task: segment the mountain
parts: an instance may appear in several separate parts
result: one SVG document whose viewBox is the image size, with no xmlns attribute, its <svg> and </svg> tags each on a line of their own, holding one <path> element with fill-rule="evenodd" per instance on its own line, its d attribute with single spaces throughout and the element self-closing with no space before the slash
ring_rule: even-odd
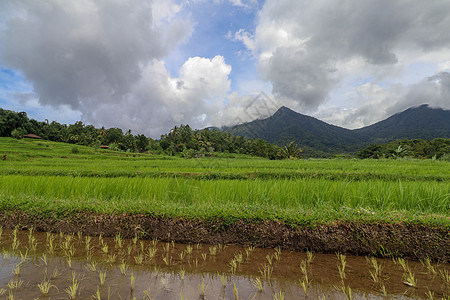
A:
<svg viewBox="0 0 450 300">
<path fill-rule="evenodd" d="M 360 140 L 353 134 L 351 130 L 328 124 L 315 118 L 298 113 L 286 107 L 281 107 L 275 114 L 268 118 L 238 125 L 224 130 L 234 135 L 240 135 L 249 138 L 260 138 L 272 143 L 280 145 L 285 145 L 291 141 L 295 142 L 302 147 L 305 152 L 309 152 L 313 150 L 327 153 L 334 149 L 337 152 L 347 152 L 355 150 L 352 145 Z"/>
<path fill-rule="evenodd" d="M 369 126 L 359 129 L 353 130 L 363 138 L 362 139 L 372 143 L 381 143 L 393 141 L 393 140 L 417 138 L 422 139 L 445 138 L 450 138 L 450 110 L 445 110 L 438 108 L 432 108 L 425 104 L 420 106 L 410 108 L 402 112 L 396 114 L 384 120 Z"/>
<path fill-rule="evenodd" d="M 444 138 L 450 138 L 450 110 L 432 108 L 427 105 L 410 108 L 403 112 L 394 115 L 382 121 L 360 129 L 351 130 L 329 124 L 312 117 L 298 113 L 286 107 L 282 107 L 271 117 L 246 123 L 222 129 L 232 134 L 243 136 L 247 138 L 260 138 L 272 143 L 283 145 L 293 141 L 303 148 L 305 154 L 320 156 L 328 154 L 333 154 L 354 152 L 371 143 L 389 142 L 393 140 L 419 138 L 423 139 Z"/>
</svg>

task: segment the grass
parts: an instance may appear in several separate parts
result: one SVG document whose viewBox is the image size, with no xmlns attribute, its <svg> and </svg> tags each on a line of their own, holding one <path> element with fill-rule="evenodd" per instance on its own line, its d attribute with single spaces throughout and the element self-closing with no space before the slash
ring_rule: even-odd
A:
<svg viewBox="0 0 450 300">
<path fill-rule="evenodd" d="M 316 179 L 246 180 L 203 180 L 180 178 L 91 178 L 81 177 L 2 175 L 0 179 L 0 209 L 16 209 L 34 212 L 45 216 L 49 214 L 65 215 L 80 212 L 90 212 L 102 214 L 139 213 L 168 217 L 204 218 L 243 219 L 254 221 L 269 219 L 303 224 L 311 222 L 324 222 L 337 219 L 352 220 L 382 220 L 409 219 L 414 220 L 425 219 L 448 224 L 450 182 L 412 182 L 373 180 L 360 181 Z"/>
<path fill-rule="evenodd" d="M 104 177 L 194 177 L 202 179 L 246 179 L 314 178 L 362 180 L 371 179 L 425 181 L 450 181 L 450 163 L 445 161 L 421 160 L 369 160 L 347 159 L 314 159 L 294 161 L 290 160 L 274 161 L 241 155 L 237 155 L 233 158 L 223 157 L 207 157 L 199 159 L 185 159 L 177 157 L 143 154 L 133 157 L 124 152 L 119 152 L 82 146 L 77 146 L 78 154 L 72 153 L 72 145 L 68 144 L 45 141 L 26 140 L 17 140 L 10 138 L 0 138 L 0 154 L 7 154 L 7 159 L 1 162 L 0 174 L 7 175 L 11 174 Z"/>
<path fill-rule="evenodd" d="M 252 222 L 267 220 L 280 220 L 290 224 L 310 225 L 338 220 L 395 222 L 400 221 L 418 222 L 449 226 L 450 192 L 450 163 L 443 161 L 421 160 L 352 160 L 348 159 L 324 160 L 273 161 L 242 156 L 234 158 L 212 158 L 192 159 L 144 154 L 134 157 L 120 152 L 77 146 L 77 153 L 72 152 L 73 145 L 54 142 L 0 138 L 1 153 L 7 153 L 7 159 L 0 162 L 0 210 L 22 210 L 45 217 L 57 218 L 81 212 L 104 214 L 139 213 L 160 217 L 179 217 L 212 220 L 219 218 L 231 223 L 240 219 Z"/>
</svg>

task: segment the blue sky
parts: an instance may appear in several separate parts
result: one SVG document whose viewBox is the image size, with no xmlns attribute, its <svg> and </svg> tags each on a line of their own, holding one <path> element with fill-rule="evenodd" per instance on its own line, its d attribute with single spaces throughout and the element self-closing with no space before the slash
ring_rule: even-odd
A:
<svg viewBox="0 0 450 300">
<path fill-rule="evenodd" d="M 0 4 L 0 108 L 27 112 L 30 117 L 40 120 L 48 119 L 70 124 L 78 120 L 98 126 L 116 127 L 156 137 L 181 123 L 197 128 L 226 125 L 256 117 L 263 118 L 283 105 L 333 124 L 349 128 L 356 128 L 372 124 L 409 107 L 423 104 L 450 109 L 450 2 L 438 1 L 405 3 L 397 0 L 345 0 L 341 2 L 296 0 L 194 0 L 188 1 L 166 0 L 143 1 L 139 0 L 111 1 L 77 0 L 38 2 L 19 0 Z M 261 92 L 270 97 L 271 110 L 258 116 L 247 112 L 249 105 L 267 106 Z"/>
<path fill-rule="evenodd" d="M 243 44 L 235 41 L 229 36 L 242 29 L 249 31 L 254 30 L 258 4 L 251 7 L 244 7 L 236 6 L 227 1 L 216 3 L 212 1 L 202 1 L 204 2 L 193 3 L 189 8 L 188 14 L 191 14 L 193 20 L 195 20 L 194 30 L 191 36 L 187 42 L 182 44 L 172 53 L 167 57 L 166 64 L 172 75 L 177 76 L 179 69 L 186 60 L 190 57 L 197 56 L 211 58 L 217 55 L 223 55 L 226 63 L 232 66 L 232 70 L 230 74 L 231 82 L 231 90 L 237 90 L 240 81 L 249 78 L 256 77 L 256 73 L 255 66 L 256 60 L 252 57 L 246 54 L 247 50 Z"/>
</svg>

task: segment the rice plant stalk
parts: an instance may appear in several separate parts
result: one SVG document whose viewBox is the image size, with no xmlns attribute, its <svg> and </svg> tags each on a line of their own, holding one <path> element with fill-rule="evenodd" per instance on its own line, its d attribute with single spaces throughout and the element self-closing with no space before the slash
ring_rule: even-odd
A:
<svg viewBox="0 0 450 300">
<path fill-rule="evenodd" d="M 184 269 L 180 269 L 179 273 L 182 281 L 184 280 L 185 274 L 185 270 Z"/>
<path fill-rule="evenodd" d="M 55 288 L 59 293 L 59 289 L 53 284 L 49 281 L 44 279 L 44 281 L 38 284 L 37 285 L 43 296 L 47 296 L 49 293 L 51 288 Z"/>
<path fill-rule="evenodd" d="M 264 284 L 263 283 L 260 277 L 256 277 L 253 281 L 252 279 L 252 285 L 260 292 L 262 292 Z"/>
<path fill-rule="evenodd" d="M 133 272 L 132 271 L 130 279 L 131 283 L 131 284 L 130 288 L 132 292 L 134 291 L 135 283 L 135 276 Z"/>
<path fill-rule="evenodd" d="M 366 260 L 371 267 L 373 268 L 373 272 L 372 270 L 369 270 L 369 272 L 373 281 L 377 284 L 381 282 L 382 270 L 382 265 L 380 264 L 378 264 L 378 262 L 375 257 L 371 257 L 370 259 L 366 257 Z"/>
<path fill-rule="evenodd" d="M 410 269 L 408 268 L 406 272 L 403 275 L 404 280 L 404 284 L 409 286 L 411 287 L 415 287 L 417 286 L 417 282 L 414 275 Z"/>
<path fill-rule="evenodd" d="M 338 269 L 341 280 L 344 280 L 346 277 L 345 273 L 346 261 L 346 256 L 342 254 L 338 253 L 337 256 L 339 260 L 340 264 L 339 266 L 338 264 Z"/>
<path fill-rule="evenodd" d="M 20 280 L 16 278 L 14 278 L 10 280 L 7 285 L 10 290 L 15 290 L 19 289 L 22 285 L 23 284 L 23 280 Z"/>
<path fill-rule="evenodd" d="M 209 247 L 210 256 L 211 255 L 215 256 L 217 253 L 217 246 L 213 246 Z"/>
<path fill-rule="evenodd" d="M 98 286 L 96 292 L 93 296 L 92 294 L 92 299 L 95 300 L 101 300 L 101 295 L 99 287 Z"/>
<path fill-rule="evenodd" d="M 134 256 L 134 259 L 137 265 L 141 265 L 143 263 L 144 259 L 144 255 L 141 253 L 140 253 L 136 256 Z"/>
<path fill-rule="evenodd" d="M 80 283 L 76 276 L 75 272 L 73 272 L 72 275 L 72 281 L 71 285 L 67 288 L 66 287 L 65 291 L 68 295 L 70 299 L 76 299 L 77 294 L 79 291 L 79 287 Z"/>
<path fill-rule="evenodd" d="M 234 286 L 233 291 L 235 300 L 239 300 L 238 291 L 235 283 L 233 283 Z"/>
<path fill-rule="evenodd" d="M 102 270 L 99 270 L 99 275 L 100 285 L 103 286 L 106 280 L 106 273 L 107 275 L 106 269 L 103 273 Z"/>
<path fill-rule="evenodd" d="M 152 300 L 150 296 L 149 295 L 148 291 L 146 290 L 144 290 L 144 293 L 148 300 Z"/>
<path fill-rule="evenodd" d="M 127 272 L 128 267 L 122 258 L 122 261 L 120 265 L 119 264 L 119 269 L 122 275 L 126 275 L 126 270 Z"/>
<path fill-rule="evenodd" d="M 199 287 L 201 291 L 200 294 L 200 298 L 204 299 L 206 295 L 205 293 L 206 287 L 205 282 L 204 284 L 204 280 L 202 277 L 202 281 L 200 285 L 199 283 Z"/>
<path fill-rule="evenodd" d="M 43 253 L 40 259 L 45 266 L 49 265 L 48 264 L 48 262 L 47 255 L 44 253 Z"/>
<path fill-rule="evenodd" d="M 278 291 L 280 292 L 275 294 L 274 295 L 273 299 L 276 300 L 284 300 L 285 295 L 284 294 L 282 291 Z"/>
<path fill-rule="evenodd" d="M 88 271 L 93 272 L 97 271 L 97 264 L 94 260 L 94 262 L 91 262 L 86 265 L 85 264 L 85 269 Z"/>
</svg>

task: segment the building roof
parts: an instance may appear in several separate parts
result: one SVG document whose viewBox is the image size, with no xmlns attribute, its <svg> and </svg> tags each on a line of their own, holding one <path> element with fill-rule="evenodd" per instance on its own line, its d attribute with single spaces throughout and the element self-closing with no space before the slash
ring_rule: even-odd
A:
<svg viewBox="0 0 450 300">
<path fill-rule="evenodd" d="M 30 138 L 39 139 L 43 139 L 43 138 L 34 134 L 27 134 L 22 137 L 24 138 Z"/>
</svg>

